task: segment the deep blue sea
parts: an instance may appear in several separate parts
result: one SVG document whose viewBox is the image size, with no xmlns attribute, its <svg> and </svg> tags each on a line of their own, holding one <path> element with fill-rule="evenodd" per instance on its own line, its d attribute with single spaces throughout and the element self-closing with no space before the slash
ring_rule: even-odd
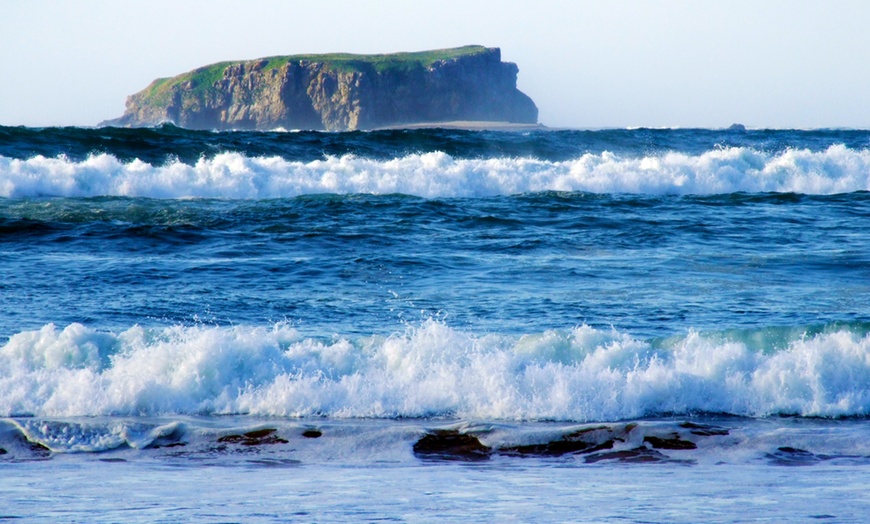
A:
<svg viewBox="0 0 870 524">
<path fill-rule="evenodd" d="M 480 131 L 434 129 L 361 132 L 200 132 L 164 126 L 150 129 L 0 127 L 0 517 L 52 521 L 393 521 L 484 520 L 615 522 L 864 522 L 870 508 L 870 130 L 657 129 Z"/>
</svg>

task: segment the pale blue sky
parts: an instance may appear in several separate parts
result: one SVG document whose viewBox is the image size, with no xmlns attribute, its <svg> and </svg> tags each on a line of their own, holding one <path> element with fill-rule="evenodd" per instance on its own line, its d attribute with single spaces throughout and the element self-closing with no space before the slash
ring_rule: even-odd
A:
<svg viewBox="0 0 870 524">
<path fill-rule="evenodd" d="M 123 113 L 125 98 L 158 77 L 175 75 L 212 62 L 285 54 L 328 52 L 383 53 L 480 44 L 502 48 L 503 59 L 519 64 L 519 87 L 538 103 L 541 123 L 559 127 L 693 126 L 723 127 L 737 121 L 753 127 L 870 127 L 870 1 L 735 0 L 727 1 L 484 1 L 466 0 L 290 1 L 256 0 L 246 2 L 163 0 L 139 1 L 82 1 L 0 0 L 0 125 L 92 125 Z"/>
</svg>

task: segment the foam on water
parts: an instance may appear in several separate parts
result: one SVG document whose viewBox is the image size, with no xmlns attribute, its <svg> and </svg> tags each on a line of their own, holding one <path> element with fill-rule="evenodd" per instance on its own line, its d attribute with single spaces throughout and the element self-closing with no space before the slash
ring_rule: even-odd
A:
<svg viewBox="0 0 870 524">
<path fill-rule="evenodd" d="M 278 416 L 387 417 L 453 416 L 479 419 L 600 421 L 629 419 L 666 413 L 714 412 L 750 416 L 793 414 L 808 416 L 866 415 L 870 409 L 870 336 L 860 330 L 844 328 L 789 340 L 785 346 L 758 349 L 737 338 L 693 333 L 664 342 L 644 341 L 614 330 L 599 330 L 587 326 L 516 337 L 462 332 L 434 320 L 388 337 L 314 339 L 303 337 L 288 325 L 219 327 L 200 326 L 147 329 L 136 326 L 118 334 L 100 332 L 75 323 L 61 329 L 53 325 L 14 335 L 0 350 L 0 415 L 71 416 L 235 413 Z"/>
<path fill-rule="evenodd" d="M 546 191 L 579 191 L 601 193 L 678 194 L 723 194 L 737 192 L 791 192 L 809 194 L 831 194 L 870 190 L 870 151 L 835 145 L 819 152 L 796 148 L 773 154 L 746 147 L 721 148 L 696 155 L 675 152 L 641 157 L 620 156 L 611 153 L 587 154 L 570 161 L 551 161 L 528 158 L 457 159 L 440 152 L 414 154 L 385 161 L 348 155 L 307 162 L 285 160 L 279 157 L 251 157 L 229 151 L 191 164 L 175 161 L 157 166 L 138 160 L 125 163 L 108 154 L 93 155 L 82 161 L 38 156 L 25 160 L 0 157 L 0 196 L 14 198 L 41 196 L 89 197 L 96 196 L 117 196 L 167 198 L 204 197 L 239 199 L 285 198 L 308 194 L 333 193 L 409 194 L 429 198 L 491 196 Z"/>
<path fill-rule="evenodd" d="M 13 420 L 9 421 L 29 442 L 36 442 L 53 452 L 97 452 L 125 447 L 140 449 L 152 446 L 162 438 L 183 433 L 185 426 L 178 421 L 160 425 L 121 419 L 98 420 L 88 419 L 84 422 L 50 421 L 35 419 L 25 419 L 20 421 Z"/>
</svg>

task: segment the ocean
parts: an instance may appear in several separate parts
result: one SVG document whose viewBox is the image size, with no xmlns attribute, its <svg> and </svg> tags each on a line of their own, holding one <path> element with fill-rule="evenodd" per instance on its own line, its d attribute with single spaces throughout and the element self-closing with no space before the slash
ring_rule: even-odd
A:
<svg viewBox="0 0 870 524">
<path fill-rule="evenodd" d="M 627 522 L 866 522 L 870 511 L 870 130 L 639 129 L 488 131 L 426 129 L 336 133 L 188 131 L 167 125 L 149 129 L 0 127 L 0 519 L 55 522 L 514 521 Z"/>
</svg>

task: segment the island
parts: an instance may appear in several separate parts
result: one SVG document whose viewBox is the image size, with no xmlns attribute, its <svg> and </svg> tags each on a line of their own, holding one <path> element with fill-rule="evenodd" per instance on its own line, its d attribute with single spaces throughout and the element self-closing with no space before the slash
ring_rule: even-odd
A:
<svg viewBox="0 0 870 524">
<path fill-rule="evenodd" d="M 368 55 L 342 53 L 334 54 L 280 56 L 245 61 L 215 63 L 174 77 L 157 79 L 143 90 L 127 98 L 125 114 L 117 119 L 102 122 L 100 126 L 141 127 L 171 123 L 183 128 L 218 130 L 266 130 L 285 129 L 343 131 L 439 125 L 479 128 L 502 125 L 508 128 L 537 124 L 538 110 L 532 99 L 517 89 L 516 82 L 519 69 L 515 63 L 502 62 L 500 49 L 475 45 L 456 48 L 416 52 Z"/>
</svg>

